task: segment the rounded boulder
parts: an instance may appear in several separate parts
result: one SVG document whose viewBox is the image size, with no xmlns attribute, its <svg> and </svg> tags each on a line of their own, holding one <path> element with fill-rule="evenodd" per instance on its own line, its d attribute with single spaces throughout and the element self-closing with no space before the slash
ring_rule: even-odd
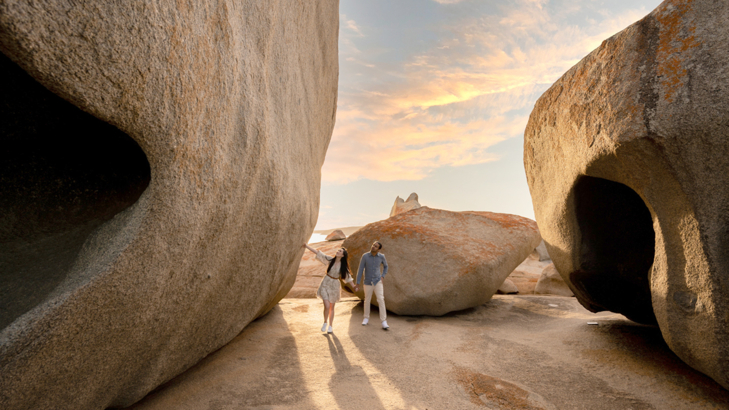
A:
<svg viewBox="0 0 729 410">
<path fill-rule="evenodd" d="M 389 270 L 383 281 L 386 307 L 391 312 L 402 315 L 429 315 L 436 316 L 480 305 L 490 300 L 509 275 L 532 251 L 539 243 L 541 239 L 536 223 L 529 219 L 513 215 L 484 212 L 457 212 L 421 207 L 366 226 L 350 236 L 342 245 L 349 250 L 351 271 L 356 275 L 361 256 L 370 250 L 370 246 L 375 239 L 383 244 L 382 252 L 388 261 Z M 361 286 L 357 295 L 363 299 L 364 293 Z M 378 304 L 373 296 L 372 304 Z"/>
</svg>

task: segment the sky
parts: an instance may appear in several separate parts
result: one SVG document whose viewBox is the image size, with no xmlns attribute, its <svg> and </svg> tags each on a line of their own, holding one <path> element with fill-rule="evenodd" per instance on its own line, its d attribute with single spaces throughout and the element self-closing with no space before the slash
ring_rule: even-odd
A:
<svg viewBox="0 0 729 410">
<path fill-rule="evenodd" d="M 661 3 L 655 0 L 340 0 L 339 87 L 336 123 L 322 170 L 320 211 L 316 229 L 359 226 L 387 218 L 397 195 L 404 199 L 416 191 L 421 205 L 455 211 L 475 210 L 515 214 L 535 219 L 522 160 L 523 134 L 530 113 L 537 99 L 554 81 L 605 40 L 646 15 Z"/>
</svg>

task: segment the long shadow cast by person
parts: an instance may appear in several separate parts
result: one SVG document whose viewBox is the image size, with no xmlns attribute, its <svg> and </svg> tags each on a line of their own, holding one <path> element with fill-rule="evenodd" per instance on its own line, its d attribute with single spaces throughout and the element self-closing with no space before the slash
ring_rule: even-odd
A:
<svg viewBox="0 0 729 410">
<path fill-rule="evenodd" d="M 331 377 L 329 384 L 330 393 L 334 396 L 338 408 L 357 408 L 357 403 L 361 403 L 368 408 L 381 409 L 385 408 L 377 393 L 372 385 L 368 376 L 364 370 L 359 366 L 353 366 L 348 359 L 343 347 L 338 338 L 333 334 L 326 334 L 330 352 L 335 368 L 335 372 Z"/>
</svg>

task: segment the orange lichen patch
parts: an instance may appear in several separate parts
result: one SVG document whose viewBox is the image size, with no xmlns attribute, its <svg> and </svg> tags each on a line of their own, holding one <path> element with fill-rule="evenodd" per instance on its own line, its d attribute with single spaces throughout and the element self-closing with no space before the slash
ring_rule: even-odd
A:
<svg viewBox="0 0 729 410">
<path fill-rule="evenodd" d="M 693 1 L 680 0 L 672 0 L 664 3 L 663 12 L 655 14 L 660 27 L 660 36 L 657 57 L 658 64 L 657 71 L 659 75 L 666 102 L 673 103 L 677 91 L 683 84 L 687 75 L 687 70 L 683 67 L 684 53 L 691 48 L 695 48 L 701 45 L 694 37 L 695 27 L 683 26 L 683 17 L 691 10 Z M 683 27 L 689 33 L 681 33 Z"/>
<path fill-rule="evenodd" d="M 486 212 L 454 212 L 422 207 L 366 226 L 348 239 L 350 247 L 364 250 L 369 246 L 365 242 L 380 240 L 383 244 L 385 255 L 391 248 L 387 245 L 397 243 L 408 243 L 416 249 L 420 242 L 431 251 L 459 260 L 458 268 L 453 267 L 454 279 L 478 273 L 493 266 L 499 266 L 515 249 L 515 245 L 504 239 L 513 235 L 530 237 L 539 232 L 535 222 L 519 216 Z"/>
<path fill-rule="evenodd" d="M 455 380 L 461 385 L 469 396 L 472 403 L 485 407 L 495 407 L 501 409 L 527 409 L 542 410 L 544 407 L 536 405 L 528 399 L 529 392 L 513 384 L 497 378 L 474 372 L 465 368 L 456 367 L 453 372 Z"/>
<path fill-rule="evenodd" d="M 500 224 L 504 229 L 525 228 L 537 229 L 537 225 L 536 222 L 529 219 L 520 217 L 513 215 L 488 212 L 471 211 L 461 212 L 464 214 L 477 215 L 485 217 Z"/>
</svg>

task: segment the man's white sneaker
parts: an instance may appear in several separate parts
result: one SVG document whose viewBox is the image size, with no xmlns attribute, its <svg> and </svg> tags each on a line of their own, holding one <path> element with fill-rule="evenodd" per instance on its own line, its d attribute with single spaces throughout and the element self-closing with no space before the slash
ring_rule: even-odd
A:
<svg viewBox="0 0 729 410">
<path fill-rule="evenodd" d="M 364 318 L 362 324 L 363 326 L 368 324 L 368 318 Z"/>
<path fill-rule="evenodd" d="M 382 328 L 385 330 L 389 330 L 389 325 L 388 325 L 386 320 L 384 321 L 382 321 Z"/>
<path fill-rule="evenodd" d="M 327 331 L 327 324 L 326 322 L 322 325 L 321 330 L 323 332 Z"/>
<path fill-rule="evenodd" d="M 332 326 L 329 326 L 327 330 L 327 333 L 331 334 L 332 332 L 333 334 L 333 330 Z"/>
</svg>

